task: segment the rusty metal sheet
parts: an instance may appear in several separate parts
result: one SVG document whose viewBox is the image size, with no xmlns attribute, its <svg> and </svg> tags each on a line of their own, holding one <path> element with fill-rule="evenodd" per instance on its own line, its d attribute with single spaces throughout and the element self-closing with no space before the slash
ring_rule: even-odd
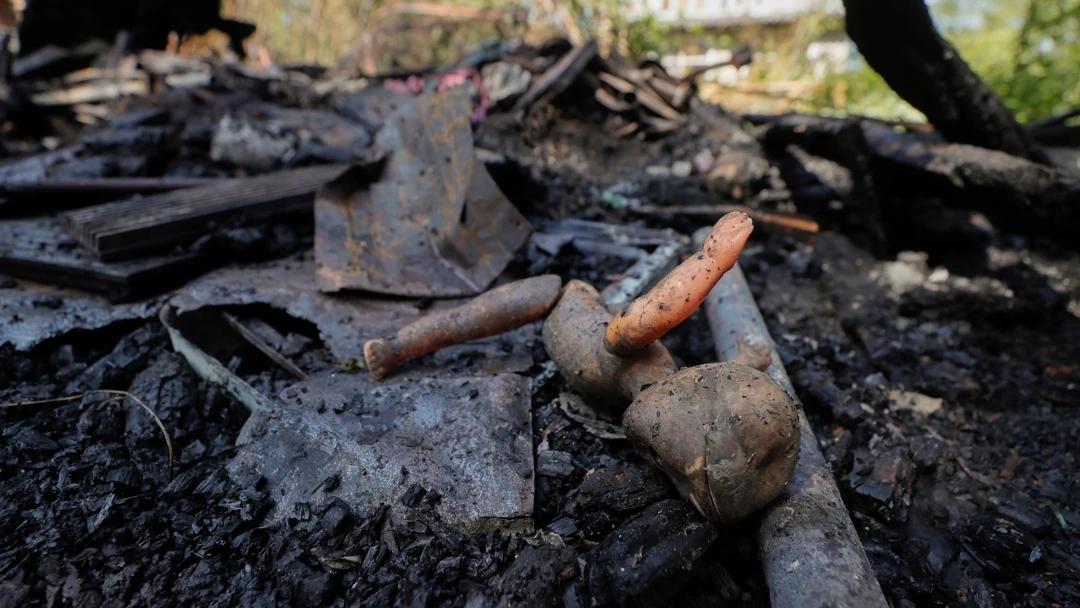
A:
<svg viewBox="0 0 1080 608">
<path fill-rule="evenodd" d="M 439 93 L 425 94 L 406 106 L 378 134 L 375 146 L 386 154 L 379 160 L 357 165 L 319 191 L 315 205 L 317 277 L 320 289 L 329 292 L 357 289 L 384 294 L 430 297 L 472 296 L 486 289 L 505 267 L 528 236 L 532 227 L 505 197 L 476 157 L 469 121 L 472 105 L 467 88 L 455 87 Z"/>
<path fill-rule="evenodd" d="M 514 374 L 466 378 L 428 378 L 396 383 L 373 383 L 365 373 L 316 376 L 283 390 L 274 407 L 256 412 L 246 422 L 237 440 L 238 453 L 228 466 L 229 474 L 239 477 L 255 474 L 264 477 L 276 504 L 267 519 L 273 523 L 294 515 L 298 506 L 339 497 L 361 512 L 388 505 L 396 522 L 409 517 L 401 498 L 414 484 L 443 496 L 436 508 L 445 523 L 465 533 L 490 528 L 527 528 L 533 509 L 533 467 L 531 417 L 531 380 Z"/>
<path fill-rule="evenodd" d="M 265 304 L 312 323 L 319 329 L 320 337 L 342 367 L 363 367 L 362 346 L 369 339 L 388 336 L 425 313 L 418 302 L 355 294 L 322 294 L 314 282 L 315 262 L 309 257 L 300 260 L 277 261 L 259 265 L 223 268 L 196 279 L 179 290 L 168 304 L 180 315 L 207 307 L 217 307 Z M 395 374 L 405 376 L 431 374 L 433 370 L 453 371 L 457 373 L 484 374 L 526 371 L 533 363 L 530 344 L 539 339 L 537 328 L 531 325 L 506 334 L 445 349 L 424 360 L 405 362 Z M 435 301 L 427 310 L 437 310 L 463 303 L 460 299 Z"/>
</svg>

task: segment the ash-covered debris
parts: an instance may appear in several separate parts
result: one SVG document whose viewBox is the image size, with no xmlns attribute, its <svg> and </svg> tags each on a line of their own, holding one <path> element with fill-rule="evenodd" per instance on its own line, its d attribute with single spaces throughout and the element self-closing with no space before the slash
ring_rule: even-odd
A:
<svg viewBox="0 0 1080 608">
<path fill-rule="evenodd" d="M 153 317 L 160 303 L 160 299 L 115 305 L 102 297 L 80 291 L 59 289 L 28 282 L 13 281 L 0 291 L 0 348 L 10 347 L 18 351 L 28 351 L 46 341 L 72 332 L 99 329 L 120 322 L 142 320 Z"/>
<path fill-rule="evenodd" d="M 1075 363 L 1080 357 L 1075 347 L 1080 324 L 1066 309 L 1079 292 L 1061 281 L 1077 264 L 1075 253 L 1041 251 L 994 244 L 980 267 L 973 268 L 964 252 L 931 258 L 903 252 L 890 261 L 863 256 L 847 242 L 821 239 L 816 247 L 775 242 L 782 254 L 763 249 L 744 258 L 748 274 L 797 389 L 806 395 L 807 413 L 817 422 L 823 449 L 849 500 L 877 575 L 889 597 L 911 605 L 952 605 L 958 601 L 1003 605 L 1045 601 L 1064 605 L 1077 601 L 1075 507 L 1069 493 L 1075 492 L 1074 455 L 1067 448 L 1077 424 Z M 1015 276 L 1028 273 L 1038 258 L 1038 280 L 1015 281 Z M 991 314 L 1009 301 L 1010 314 Z M 1060 297 L 1043 298 L 1044 289 Z"/>
<path fill-rule="evenodd" d="M 31 43 L 14 68 L 0 176 L 0 273 L 0 336 L 0 397 L 5 403 L 61 397 L 102 389 L 131 391 L 160 417 L 175 445 L 173 478 L 159 428 L 136 404 L 91 393 L 72 401 L 0 409 L 0 532 L 26 541 L 0 549 L 0 604 L 486 605 L 765 605 L 768 601 L 754 521 L 721 527 L 701 520 L 668 479 L 631 450 L 614 423 L 568 406 L 571 388 L 551 367 L 536 324 L 406 361 L 387 384 L 373 383 L 362 368 L 364 342 L 456 304 L 436 282 L 470 293 L 546 272 L 608 288 L 682 246 L 684 235 L 732 210 L 746 211 L 759 229 L 741 260 L 878 578 L 893 605 L 1069 605 L 1080 600 L 1075 444 L 1080 358 L 1080 265 L 1070 240 L 1077 181 L 1068 169 L 948 141 L 930 129 L 897 130 L 873 120 L 739 116 L 698 100 L 693 79 L 675 79 L 656 64 L 603 55 L 594 44 L 557 41 L 538 47 L 497 45 L 446 71 L 331 79 L 313 70 L 88 45 L 36 53 Z M 316 277 L 314 199 L 333 205 L 355 204 L 350 219 L 321 226 L 365 273 L 388 252 L 406 251 L 377 292 L 321 293 Z M 699 313 L 663 340 L 681 368 L 716 360 L 709 326 Z M 439 113 L 424 114 L 421 128 L 401 129 L 402 113 L 448 97 L 459 101 L 451 116 L 462 135 L 425 148 Z M 360 176 L 340 198 L 323 188 L 347 166 Z M 365 206 L 377 193 L 384 225 L 363 226 Z M 136 30 L 135 49 L 160 47 L 159 30 Z M 371 247 L 375 235 L 409 235 L 408 247 Z M 224 26 L 242 39 L 246 28 L 202 17 L 186 29 Z M 387 155 L 404 152 L 407 170 L 380 172 Z M 440 158 L 458 172 L 434 171 L 423 189 L 419 180 Z M 388 195 L 425 198 L 420 213 Z M 450 229 L 432 235 L 431 213 Z M 399 279 L 427 276 L 405 291 Z M 396 179 L 402 188 L 375 192 Z"/>
<path fill-rule="evenodd" d="M 541 545 L 537 547 L 526 546 L 503 575 L 498 580 L 496 588 L 501 595 L 499 605 L 506 606 L 531 606 L 539 603 L 545 605 L 567 604 L 581 601 L 578 589 L 571 587 L 579 577 L 580 571 L 579 556 L 572 548 L 564 546 Z"/>
<path fill-rule="evenodd" d="M 126 389 L 144 399 L 170 428 L 177 457 L 173 480 L 168 481 L 164 441 L 145 412 L 129 403 L 121 407 L 96 397 L 72 404 L 6 408 L 2 459 L 6 534 L 26 534 L 33 544 L 9 547 L 2 553 L 7 597 L 39 602 L 54 595 L 76 601 L 148 601 L 166 594 L 184 602 L 226 601 L 254 605 L 354 603 L 380 606 L 409 601 L 530 605 L 537 597 L 584 604 L 591 601 L 582 565 L 590 545 L 569 531 L 532 536 L 492 531 L 461 534 L 440 514 L 450 497 L 419 482 L 418 469 L 405 477 L 398 502 L 365 510 L 332 496 L 343 488 L 328 477 L 309 501 L 299 501 L 274 524 L 265 518 L 279 501 L 267 480 L 257 475 L 227 475 L 223 465 L 238 453 L 234 443 L 246 416 L 242 407 L 212 384 L 203 383 L 177 355 L 168 352 L 168 338 L 159 324 L 151 323 L 114 338 L 103 329 L 71 343 L 71 363 L 55 362 L 82 371 L 59 374 L 47 358 L 34 372 L 45 377 L 75 376 L 69 385 L 6 384 L 5 400 L 46 396 L 101 387 Z M 608 450 L 600 440 L 580 441 L 573 423 L 566 419 L 549 440 L 578 462 L 594 468 L 600 458 L 610 463 L 618 483 L 607 486 L 627 498 L 600 498 L 596 482 L 583 483 L 581 495 L 589 497 L 561 517 L 574 520 L 604 508 L 607 525 L 593 537 L 599 540 L 632 514 L 673 493 L 649 468 L 598 455 Z M 82 555 L 76 564 L 64 556 Z"/>
<path fill-rule="evenodd" d="M 268 521 L 275 522 L 288 518 L 298 505 L 340 499 L 360 510 L 371 510 L 383 504 L 397 505 L 417 485 L 440 496 L 436 507 L 441 521 L 467 532 L 487 525 L 507 528 L 528 527 L 532 509 L 533 457 L 528 445 L 531 432 L 528 408 L 531 393 L 529 380 L 516 375 L 422 379 L 413 382 L 375 384 L 360 375 L 337 374 L 318 376 L 290 387 L 275 400 L 281 407 L 254 413 L 237 438 L 238 455 L 228 465 L 233 477 L 263 476 L 276 501 Z M 396 522 L 404 518 L 394 505 L 390 508 Z"/>
<path fill-rule="evenodd" d="M 852 492 L 867 503 L 866 509 L 874 511 L 886 522 L 895 518 L 905 520 L 910 501 L 911 486 L 914 480 L 912 463 L 903 447 L 886 450 L 879 447 L 872 448 L 860 448 L 853 453 L 853 465 L 848 477 Z"/>
</svg>

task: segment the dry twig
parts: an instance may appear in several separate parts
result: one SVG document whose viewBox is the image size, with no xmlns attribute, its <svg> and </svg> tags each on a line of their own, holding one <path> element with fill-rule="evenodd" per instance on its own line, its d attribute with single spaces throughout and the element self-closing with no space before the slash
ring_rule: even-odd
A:
<svg viewBox="0 0 1080 608">
<path fill-rule="evenodd" d="M 136 396 L 126 391 L 107 389 L 98 389 L 64 397 L 0 404 L 3 408 L 22 406 L 67 403 L 79 400 L 89 395 L 96 394 L 101 394 L 113 396 L 108 402 L 122 402 L 124 398 L 129 398 L 134 401 L 150 415 L 162 433 L 167 447 L 168 457 L 167 481 L 171 481 L 174 458 L 174 452 L 171 439 L 162 421 L 154 411 Z"/>
</svg>

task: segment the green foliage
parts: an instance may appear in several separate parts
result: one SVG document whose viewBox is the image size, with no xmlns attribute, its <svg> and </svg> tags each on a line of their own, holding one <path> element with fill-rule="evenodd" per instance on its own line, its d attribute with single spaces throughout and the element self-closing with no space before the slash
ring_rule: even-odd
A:
<svg viewBox="0 0 1080 608">
<path fill-rule="evenodd" d="M 881 119 L 896 120 L 923 121 L 925 117 L 901 98 L 889 87 L 881 76 L 864 64 L 860 69 L 846 72 L 832 73 L 827 76 L 808 101 L 809 109 L 821 114 L 854 114 Z"/>
<path fill-rule="evenodd" d="M 635 58 L 640 58 L 655 54 L 659 54 L 665 51 L 667 35 L 672 28 L 659 22 L 656 17 L 649 15 L 627 28 L 626 45 L 626 53 Z"/>
<path fill-rule="evenodd" d="M 1026 16 L 1016 9 L 1018 3 L 1000 0 L 984 16 L 986 28 L 979 30 L 956 30 L 943 32 L 969 65 L 999 95 L 1020 121 L 1025 123 L 1080 107 L 1080 0 L 1031 0 Z M 898 97 L 881 78 L 866 65 L 858 71 L 829 75 L 809 103 L 812 109 L 820 111 L 835 111 L 898 119 L 922 119 L 921 115 Z M 936 11 L 939 16 L 954 16 L 958 11 L 958 1 L 942 3 Z"/>
<path fill-rule="evenodd" d="M 1015 57 L 1014 72 L 1011 78 L 999 85 L 1005 93 L 1007 102 L 1023 121 L 1061 113 L 1080 105 L 1080 0 L 1031 0 L 1025 22 L 1019 33 Z"/>
<path fill-rule="evenodd" d="M 627 25 L 626 31 L 627 53 L 629 57 L 635 60 L 664 53 L 670 43 L 669 36 L 671 32 L 671 27 L 658 21 L 654 16 L 648 15 L 642 19 Z"/>
</svg>

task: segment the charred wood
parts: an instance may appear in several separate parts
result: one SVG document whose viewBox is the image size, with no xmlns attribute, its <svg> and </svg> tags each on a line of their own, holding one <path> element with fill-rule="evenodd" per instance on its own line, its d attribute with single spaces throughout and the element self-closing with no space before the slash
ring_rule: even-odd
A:
<svg viewBox="0 0 1080 608">
<path fill-rule="evenodd" d="M 851 120 L 799 115 L 785 115 L 767 119 L 756 119 L 762 125 L 756 134 L 766 147 L 777 152 L 794 145 L 839 163 L 851 171 L 853 186 L 850 200 L 870 196 L 884 205 L 878 213 L 893 214 L 891 201 L 908 199 L 912 196 L 928 196 L 945 200 L 951 207 L 977 211 L 985 215 L 991 222 L 1012 232 L 1052 238 L 1067 246 L 1076 244 L 1071 228 L 1077 224 L 1080 205 L 1080 177 L 995 150 L 968 145 L 946 143 L 935 133 L 902 133 L 883 123 L 871 120 Z"/>
<path fill-rule="evenodd" d="M 864 125 L 864 130 L 875 159 L 875 174 L 891 173 L 892 195 L 915 186 L 923 192 L 949 197 L 958 206 L 980 211 L 996 225 L 1010 231 L 1051 238 L 1066 246 L 1076 247 L 1075 229 L 1080 221 L 1080 176 L 1060 172 L 1048 167 L 998 151 L 968 145 L 937 143 L 915 135 L 903 135 L 882 127 Z"/>
<path fill-rule="evenodd" d="M 588 586 L 596 602 L 602 605 L 635 606 L 659 605 L 670 599 L 692 572 L 695 564 L 719 537 L 719 531 L 714 525 L 702 519 L 688 502 L 672 499 L 662 501 L 643 511 L 609 534 L 589 555 L 587 561 Z"/>
<path fill-rule="evenodd" d="M 1080 147 L 1080 108 L 1076 108 L 1064 114 L 1048 118 L 1028 125 L 1028 131 L 1035 140 L 1045 146 L 1055 146 Z"/>
<path fill-rule="evenodd" d="M 586 475 L 578 489 L 575 507 L 583 512 L 604 511 L 617 515 L 623 515 L 635 512 L 673 494 L 673 488 L 667 478 L 654 468 L 623 463 L 596 470 Z"/>
<path fill-rule="evenodd" d="M 808 152 L 839 163 L 849 170 L 851 179 L 851 188 L 842 199 L 847 209 L 839 221 L 844 228 L 864 235 L 865 245 L 879 254 L 885 250 L 888 240 L 883 223 L 876 184 L 871 167 L 871 152 L 864 136 L 861 123 L 856 121 L 834 120 L 811 116 L 786 115 L 777 118 L 764 127 L 759 137 L 765 147 L 781 153 L 790 145 L 797 145 Z"/>
<path fill-rule="evenodd" d="M 237 217 L 260 221 L 311 211 L 316 190 L 345 170 L 340 164 L 302 168 L 248 179 L 230 180 L 223 184 L 191 188 L 140 199 L 124 200 L 74 211 L 63 216 L 65 228 L 83 244 L 104 260 L 112 260 L 192 241 L 209 232 L 214 223 Z"/>
<path fill-rule="evenodd" d="M 538 547 L 528 546 L 520 553 L 515 561 L 496 583 L 496 588 L 500 594 L 499 606 L 512 607 L 525 607 L 539 604 L 550 605 L 559 605 L 564 592 L 577 577 L 579 573 L 577 554 L 572 548 L 546 545 Z"/>
<path fill-rule="evenodd" d="M 844 0 L 847 32 L 869 64 L 902 97 L 923 113 L 942 135 L 950 141 L 998 150 L 1036 162 L 1047 163 L 1047 158 L 993 90 L 968 66 L 955 47 L 936 30 L 926 4 L 920 0 L 897 0 L 889 3 L 872 0 Z"/>
<path fill-rule="evenodd" d="M 46 217 L 21 220 L 0 221 L 0 273 L 37 282 L 81 289 L 103 294 L 115 302 L 131 300 L 177 284 L 205 267 L 207 261 L 197 254 L 148 257 L 114 264 L 103 263 L 84 251 L 61 230 L 58 220 Z"/>
<path fill-rule="evenodd" d="M 514 109 L 519 112 L 525 112 L 536 103 L 553 99 L 566 89 L 578 78 L 589 63 L 597 57 L 598 47 L 595 39 L 591 39 L 584 44 L 574 48 L 568 52 L 538 78 L 526 93 L 515 104 Z"/>
</svg>

